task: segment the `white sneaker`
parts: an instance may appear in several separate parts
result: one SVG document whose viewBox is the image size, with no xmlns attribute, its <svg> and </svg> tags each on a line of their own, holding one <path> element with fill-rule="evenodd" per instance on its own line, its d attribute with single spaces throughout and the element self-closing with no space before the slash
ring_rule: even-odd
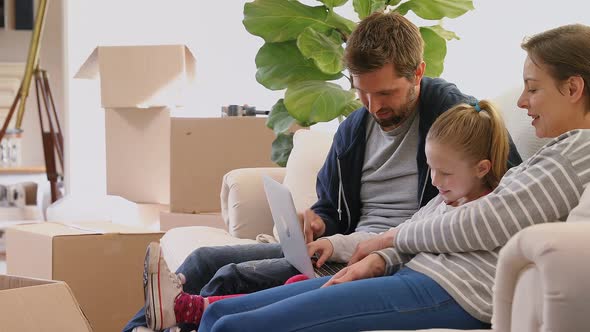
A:
<svg viewBox="0 0 590 332">
<path fill-rule="evenodd" d="M 176 326 L 176 319 L 174 311 L 174 302 L 176 298 L 182 291 L 182 286 L 181 281 L 176 274 L 170 271 L 161 253 L 160 245 L 156 242 L 151 242 L 147 249 L 144 264 L 144 273 L 143 277 L 145 297 L 145 311 L 147 326 L 151 329 L 157 331 Z"/>
<path fill-rule="evenodd" d="M 131 331 L 134 332 L 156 332 L 146 327 L 136 327 Z"/>
</svg>

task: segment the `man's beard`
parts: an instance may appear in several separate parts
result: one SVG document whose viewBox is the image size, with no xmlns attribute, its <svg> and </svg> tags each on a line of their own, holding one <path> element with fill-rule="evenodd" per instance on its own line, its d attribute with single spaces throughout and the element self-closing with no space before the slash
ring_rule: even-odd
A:
<svg viewBox="0 0 590 332">
<path fill-rule="evenodd" d="M 387 118 L 379 118 L 375 115 L 371 113 L 372 116 L 382 129 L 386 129 L 390 130 L 396 128 L 404 122 L 409 116 L 413 111 L 415 103 L 416 98 L 415 87 L 410 88 L 406 96 L 407 102 L 399 107 L 398 109 L 387 108 L 383 108 L 378 111 L 379 112 L 383 111 L 391 113 L 391 116 Z"/>
</svg>

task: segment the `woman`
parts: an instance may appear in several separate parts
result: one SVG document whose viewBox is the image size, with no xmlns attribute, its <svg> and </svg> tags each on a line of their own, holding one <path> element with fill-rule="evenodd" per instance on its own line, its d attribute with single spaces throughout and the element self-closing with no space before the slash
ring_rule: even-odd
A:
<svg viewBox="0 0 590 332">
<path fill-rule="evenodd" d="M 360 254 L 354 258 L 361 260 L 345 269 L 331 279 L 314 279 L 255 293 L 244 297 L 217 302 L 208 307 L 201 322 L 200 331 L 258 331 L 270 326 L 281 331 L 321 331 L 328 330 L 349 331 L 379 329 L 464 328 L 482 328 L 492 320 L 491 290 L 499 250 L 518 231 L 532 224 L 564 220 L 578 201 L 584 188 L 590 180 L 590 27 L 582 25 L 568 25 L 544 32 L 525 41 L 521 46 L 528 54 L 524 67 L 524 90 L 517 105 L 527 110 L 538 137 L 551 137 L 555 138 L 524 163 L 508 171 L 495 190 L 488 195 L 445 214 L 403 224 L 361 247 L 370 255 Z M 408 262 L 402 257 L 414 257 Z"/>
</svg>

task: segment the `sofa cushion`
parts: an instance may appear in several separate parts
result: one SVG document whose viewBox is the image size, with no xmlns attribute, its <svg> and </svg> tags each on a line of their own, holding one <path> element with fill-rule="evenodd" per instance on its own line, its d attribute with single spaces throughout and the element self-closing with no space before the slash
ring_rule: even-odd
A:
<svg viewBox="0 0 590 332">
<path fill-rule="evenodd" d="M 586 189 L 581 196 L 578 204 L 570 213 L 566 221 L 571 222 L 586 222 L 590 221 L 590 190 Z"/>
<path fill-rule="evenodd" d="M 287 163 L 285 177 L 283 183 L 288 187 L 292 194 L 297 211 L 302 211 L 308 208 L 317 201 L 316 186 L 316 181 L 317 175 L 324 162 L 328 152 L 332 143 L 334 133 L 325 131 L 301 129 L 295 133 L 293 141 L 293 147 Z"/>
<path fill-rule="evenodd" d="M 492 99 L 495 105 L 498 106 L 508 130 L 523 160 L 527 159 L 540 149 L 543 145 L 547 143 L 550 139 L 536 137 L 535 130 L 531 123 L 531 119 L 527 114 L 526 110 L 518 108 L 517 101 L 522 90 L 515 87 L 500 95 Z"/>
</svg>

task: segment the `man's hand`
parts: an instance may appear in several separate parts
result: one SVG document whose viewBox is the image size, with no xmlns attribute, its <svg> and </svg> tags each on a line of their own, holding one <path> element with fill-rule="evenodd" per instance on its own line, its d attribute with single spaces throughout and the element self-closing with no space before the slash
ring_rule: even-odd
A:
<svg viewBox="0 0 590 332">
<path fill-rule="evenodd" d="M 327 287 L 332 285 L 339 284 L 356 280 L 364 279 L 383 276 L 385 272 L 385 261 L 379 254 L 371 254 L 360 261 L 341 270 L 321 287 Z"/>
<path fill-rule="evenodd" d="M 349 265 L 353 264 L 363 259 L 373 252 L 393 246 L 397 232 L 397 228 L 391 228 L 391 229 L 371 239 L 362 242 L 358 244 L 354 252 L 349 261 Z"/>
<path fill-rule="evenodd" d="M 308 209 L 304 211 L 302 221 L 300 217 L 300 219 L 302 226 L 306 243 L 310 243 L 315 239 L 323 235 L 326 227 L 324 222 L 312 209 Z"/>
<path fill-rule="evenodd" d="M 316 265 L 319 269 L 332 255 L 334 250 L 333 246 L 330 240 L 324 238 L 311 242 L 307 244 L 308 254 L 311 258 L 316 252 L 319 256 L 317 260 Z"/>
</svg>

